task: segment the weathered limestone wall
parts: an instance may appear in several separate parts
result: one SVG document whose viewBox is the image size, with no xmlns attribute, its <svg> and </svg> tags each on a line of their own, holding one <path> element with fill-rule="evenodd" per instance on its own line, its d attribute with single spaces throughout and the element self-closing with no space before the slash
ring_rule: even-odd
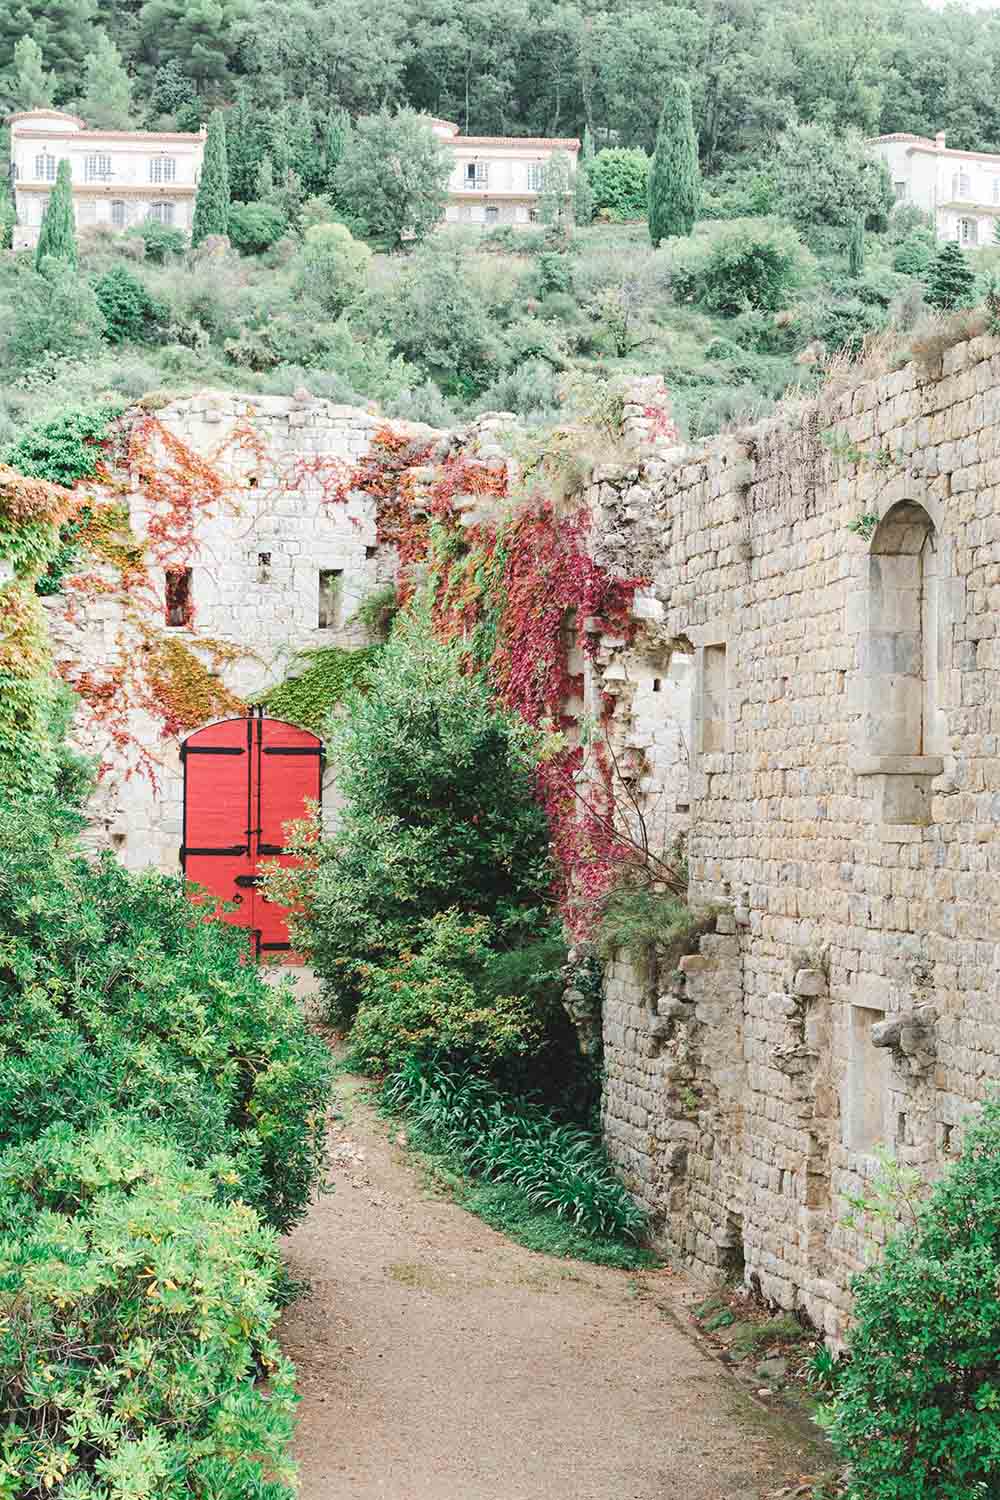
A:
<svg viewBox="0 0 1000 1500">
<path fill-rule="evenodd" d="M 798 417 L 691 450 L 645 440 L 633 469 L 600 471 L 589 493 L 595 556 L 622 575 L 652 580 L 637 602 L 638 639 L 599 653 L 591 692 L 617 691 L 614 733 L 646 757 L 642 790 L 650 805 L 684 809 L 692 902 L 724 908 L 714 931 L 675 973 L 640 975 L 618 962 L 608 975 L 605 1011 L 607 1141 L 653 1217 L 660 1242 L 706 1274 L 737 1268 L 784 1308 L 802 1307 L 836 1339 L 849 1313 L 849 1277 L 864 1261 L 860 1237 L 843 1225 L 844 1193 L 859 1191 L 875 1172 L 875 1142 L 930 1175 L 958 1150 L 960 1122 L 1000 1077 L 1000 344 L 984 337 L 948 350 L 939 379 L 910 366 L 852 390 L 826 394 Z M 690 674 L 689 706 L 661 690 L 679 659 Z M 661 751 L 667 732 L 687 741 L 689 765 Z"/>
<path fill-rule="evenodd" d="M 127 866 L 177 872 L 182 830 L 182 775 L 179 738 L 165 735 L 163 722 L 144 700 L 140 678 L 130 669 L 143 653 L 142 624 L 183 642 L 211 666 L 211 643 L 220 643 L 233 658 L 216 663 L 220 681 L 241 699 L 252 699 L 284 677 L 296 652 L 313 647 L 361 644 L 362 636 L 352 617 L 364 596 L 394 572 L 395 560 L 377 551 L 373 502 L 354 492 L 339 500 L 335 492 L 385 422 L 370 413 L 312 398 L 240 397 L 207 391 L 156 410 L 157 423 L 224 479 L 220 503 L 192 506 L 190 544 L 153 548 L 152 589 L 138 588 L 129 599 L 71 586 L 48 602 L 58 658 L 74 678 L 87 671 L 102 679 L 125 662 L 125 678 L 114 696 L 125 705 L 120 723 L 80 710 L 73 732 L 78 745 L 105 766 L 92 807 L 92 841 L 113 847 Z M 153 445 L 153 475 L 134 466 L 128 477 L 127 503 L 133 532 L 146 540 L 152 515 L 164 513 L 156 499 L 155 478 L 177 462 L 159 438 Z M 193 619 L 190 628 L 165 627 L 165 567 L 190 566 Z M 319 570 L 340 570 L 341 593 L 333 627 L 319 628 Z M 394 428 L 430 436 L 429 430 L 396 423 Z M 336 803 L 329 787 L 324 806 L 330 811 Z"/>
</svg>

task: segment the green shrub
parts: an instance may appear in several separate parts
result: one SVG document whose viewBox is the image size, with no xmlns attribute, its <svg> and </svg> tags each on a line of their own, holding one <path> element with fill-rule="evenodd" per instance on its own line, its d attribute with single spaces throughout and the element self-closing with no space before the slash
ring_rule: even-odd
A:
<svg viewBox="0 0 1000 1500">
<path fill-rule="evenodd" d="M 804 340 L 821 340 L 830 352 L 844 350 L 855 356 L 861 352 L 866 336 L 884 328 L 888 320 L 884 309 L 864 302 L 859 298 L 832 300 L 821 297 L 800 311 L 795 324 Z"/>
<path fill-rule="evenodd" d="M 68 263 L 50 258 L 44 264 L 43 273 L 25 270 L 0 287 L 0 360 L 9 377 L 26 373 L 47 359 L 84 358 L 98 353 L 105 330 L 105 322 L 93 289 Z"/>
<path fill-rule="evenodd" d="M 1000 1388 L 1000 1104 L 993 1099 L 968 1132 L 960 1160 L 937 1181 L 927 1202 L 917 1207 L 915 1224 L 889 1240 L 882 1260 L 854 1281 L 854 1325 L 847 1362 L 838 1367 L 835 1400 L 828 1414 L 831 1437 L 850 1465 L 850 1496 L 866 1500 L 966 1500 L 970 1495 L 995 1495 L 1000 1474 L 997 1422 Z"/>
<path fill-rule="evenodd" d="M 303 245 L 295 258 L 293 273 L 298 294 L 312 299 L 328 313 L 337 316 L 360 296 L 365 288 L 372 254 L 366 245 L 355 239 L 344 225 L 337 223 L 320 223 L 306 230 Z"/>
<path fill-rule="evenodd" d="M 396 629 L 360 693 L 348 699 L 349 712 L 333 725 L 332 752 L 345 805 L 338 833 L 310 852 L 311 868 L 292 880 L 305 906 L 293 920 L 295 944 L 308 953 L 324 985 L 332 1020 L 349 1025 L 362 998 L 366 969 L 396 959 L 422 920 L 459 905 L 468 915 L 489 917 L 510 946 L 524 930 L 526 908 L 534 926 L 539 908 L 546 906 L 551 875 L 545 815 L 534 798 L 532 741 L 522 721 L 495 709 L 480 677 L 461 672 L 460 648 L 437 644 L 415 623 Z"/>
<path fill-rule="evenodd" d="M 536 264 L 539 294 L 543 297 L 550 293 L 568 293 L 572 287 L 572 263 L 570 257 L 564 252 L 545 252 L 538 256 Z"/>
<path fill-rule="evenodd" d="M 386 1108 L 401 1114 L 472 1177 L 498 1183 L 508 1183 L 522 1190 L 530 1203 L 565 1219 L 589 1234 L 638 1240 L 646 1220 L 608 1163 L 598 1137 L 578 1127 L 562 1125 L 530 1099 L 512 1098 L 488 1081 L 464 1070 L 445 1068 L 412 1057 L 384 1086 L 382 1096 Z"/>
<path fill-rule="evenodd" d="M 944 245 L 934 258 L 927 274 L 925 296 L 928 304 L 941 310 L 948 311 L 970 305 L 973 299 L 975 287 L 975 273 L 959 245 L 953 242 Z"/>
<path fill-rule="evenodd" d="M 113 267 L 94 282 L 94 294 L 106 325 L 106 337 L 113 343 L 147 340 L 158 323 L 162 322 L 166 312 L 149 294 L 142 282 L 124 266 Z"/>
<path fill-rule="evenodd" d="M 0 452 L 0 460 L 28 476 L 71 487 L 78 481 L 95 475 L 103 453 L 101 445 L 107 438 L 110 424 L 123 408 L 121 404 L 102 403 L 66 408 L 56 416 L 27 427 L 16 440 Z"/>
<path fill-rule="evenodd" d="M 128 236 L 142 241 L 146 258 L 155 263 L 163 263 L 168 257 L 181 255 L 185 250 L 187 242 L 185 234 L 181 230 L 152 219 L 145 219 L 125 232 Z"/>
<path fill-rule="evenodd" d="M 505 349 L 476 288 L 460 249 L 435 245 L 414 254 L 404 269 L 388 284 L 370 291 L 355 316 L 373 335 L 381 333 L 390 339 L 396 353 L 423 372 L 446 394 L 468 398 L 485 389 L 499 373 L 505 361 Z"/>
<path fill-rule="evenodd" d="M 785 307 L 812 269 L 812 258 L 791 226 L 763 219 L 747 219 L 722 222 L 695 236 L 670 242 L 667 250 L 671 287 L 676 300 L 697 302 L 710 311 L 734 316 L 748 308 L 773 312 Z"/>
<path fill-rule="evenodd" d="M 428 1058 L 445 1057 L 489 1072 L 509 1059 L 542 1051 L 552 998 L 551 991 L 538 984 L 533 974 L 517 976 L 528 982 L 506 992 L 489 983 L 489 968 L 497 956 L 490 942 L 496 942 L 487 919 L 452 910 L 426 919 L 408 939 L 402 952 L 387 963 L 367 965 L 362 976 L 360 1004 L 350 1034 L 353 1060 L 362 1070 L 380 1075 L 399 1068 L 409 1057 Z"/>
<path fill-rule="evenodd" d="M 583 168 L 587 173 L 592 191 L 595 212 L 617 222 L 645 218 L 647 207 L 647 188 L 650 160 L 642 149 L 607 148 L 597 153 Z"/>
<path fill-rule="evenodd" d="M 230 204 L 227 233 L 233 246 L 243 254 L 254 255 L 263 253 L 286 233 L 288 226 L 287 219 L 281 208 L 273 203 L 263 202 L 252 202 L 244 204 Z"/>
<path fill-rule="evenodd" d="M 620 951 L 626 954 L 640 967 L 649 963 L 655 955 L 660 955 L 665 968 L 675 964 L 679 956 L 695 947 L 699 936 L 714 922 L 714 913 L 696 913 L 675 897 L 646 886 L 624 883 L 614 888 L 606 900 L 597 935 L 596 951 L 602 960 L 610 962 Z"/>
<path fill-rule="evenodd" d="M 52 1494 L 86 1499 L 209 1494 L 216 1500 L 282 1500 L 293 1495 L 294 1470 L 285 1453 L 294 1427 L 294 1371 L 273 1338 L 282 1273 L 277 1242 L 250 1207 L 232 1200 L 236 1170 L 224 1157 L 198 1170 L 170 1144 L 153 1143 L 147 1128 L 125 1121 L 80 1136 L 64 1125 L 0 1156 L 0 1406 L 6 1426 L 0 1437 L 0 1492 L 20 1500 L 39 1500 Z"/>
<path fill-rule="evenodd" d="M 243 1195 L 274 1225 L 284 1229 L 303 1215 L 322 1163 L 324 1110 L 330 1084 L 327 1050 L 308 1031 L 289 986 L 270 986 L 247 960 L 242 934 L 192 907 L 180 879 L 126 872 L 109 857 L 93 865 L 81 857 L 71 837 L 56 837 L 41 812 L 0 807 L 0 1141 L 28 1142 L 49 1125 L 65 1121 L 82 1128 L 108 1115 L 131 1110 L 176 1141 L 199 1164 L 224 1151 L 236 1161 Z"/>
<path fill-rule="evenodd" d="M 903 275 L 922 278 L 926 275 L 934 258 L 936 247 L 936 240 L 932 231 L 918 229 L 900 243 L 893 254 L 892 263 L 893 270 Z"/>
<path fill-rule="evenodd" d="M 537 359 L 529 359 L 503 374 L 484 391 L 476 403 L 476 409 L 481 412 L 490 411 L 512 412 L 533 425 L 549 425 L 558 420 L 560 412 L 560 395 L 559 378 L 548 361 Z"/>
</svg>

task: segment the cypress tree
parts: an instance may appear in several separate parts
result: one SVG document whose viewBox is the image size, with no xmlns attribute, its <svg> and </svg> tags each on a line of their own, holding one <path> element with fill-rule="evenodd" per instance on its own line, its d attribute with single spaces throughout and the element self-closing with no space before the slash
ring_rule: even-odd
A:
<svg viewBox="0 0 1000 1500">
<path fill-rule="evenodd" d="M 581 164 L 593 160 L 595 153 L 592 136 L 589 125 L 585 127 L 580 155 L 580 160 Z"/>
<path fill-rule="evenodd" d="M 217 108 L 210 117 L 201 173 L 196 197 L 191 239 L 192 247 L 197 245 L 210 235 L 227 235 L 230 199 L 224 115 Z"/>
<path fill-rule="evenodd" d="M 697 144 L 693 124 L 690 90 L 685 80 L 673 79 L 668 87 L 662 109 L 648 182 L 647 199 L 650 238 L 655 248 L 667 237 L 690 235 L 695 222 L 700 194 L 700 176 Z"/>
<path fill-rule="evenodd" d="M 75 234 L 70 161 L 64 158 L 59 162 L 55 185 L 44 214 L 35 255 L 35 267 L 42 270 L 43 261 L 50 256 L 64 261 L 75 269 L 77 264 L 77 250 Z"/>
<path fill-rule="evenodd" d="M 925 294 L 926 302 L 940 309 L 948 310 L 967 305 L 971 302 L 975 284 L 975 274 L 966 259 L 958 243 L 950 242 L 945 244 L 931 265 Z"/>
<path fill-rule="evenodd" d="M 594 215 L 594 196 L 583 159 L 578 161 L 573 181 L 574 222 L 580 226 L 590 225 Z"/>
<path fill-rule="evenodd" d="M 863 275 L 865 260 L 865 226 L 863 217 L 859 217 L 855 222 L 851 230 L 848 245 L 848 269 L 850 277 L 857 279 Z"/>
<path fill-rule="evenodd" d="M 235 101 L 226 118 L 226 141 L 231 200 L 244 203 L 254 201 L 257 196 L 257 178 L 264 151 L 261 119 L 252 102 L 250 92 L 244 81 L 237 88 Z"/>
</svg>

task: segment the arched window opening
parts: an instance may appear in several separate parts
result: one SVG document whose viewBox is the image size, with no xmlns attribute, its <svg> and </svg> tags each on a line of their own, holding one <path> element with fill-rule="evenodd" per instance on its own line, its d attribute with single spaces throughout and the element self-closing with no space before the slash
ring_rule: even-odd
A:
<svg viewBox="0 0 1000 1500">
<path fill-rule="evenodd" d="M 942 755 L 947 746 L 947 725 L 940 706 L 941 645 L 939 552 L 933 521 L 919 503 L 907 499 L 889 509 L 872 537 L 867 566 L 865 628 L 860 642 L 861 720 L 859 772 L 876 777 L 876 812 L 887 823 L 928 823 L 930 815 L 930 780 L 943 771 Z"/>
</svg>

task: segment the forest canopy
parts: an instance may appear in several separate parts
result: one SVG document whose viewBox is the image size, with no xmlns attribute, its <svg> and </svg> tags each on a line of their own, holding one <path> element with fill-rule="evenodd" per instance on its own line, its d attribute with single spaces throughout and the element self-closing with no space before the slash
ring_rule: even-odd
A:
<svg viewBox="0 0 1000 1500">
<path fill-rule="evenodd" d="M 217 104 L 231 103 L 242 80 L 258 110 L 307 100 L 318 113 L 335 107 L 355 115 L 404 106 L 456 121 L 466 133 L 581 136 L 588 127 L 595 144 L 652 148 L 666 80 L 683 77 L 690 87 L 703 169 L 711 173 L 735 156 L 758 149 L 795 119 L 872 133 L 947 129 L 950 146 L 978 150 L 1000 150 L 1000 12 L 953 5 L 934 11 L 920 0 L 609 0 L 243 0 L 23 0 L 0 16 L 0 104 L 19 105 L 14 45 L 28 35 L 40 45 L 58 105 L 78 104 L 85 62 L 110 37 L 133 80 L 138 124 L 153 124 L 172 117 L 188 128 Z"/>
</svg>

